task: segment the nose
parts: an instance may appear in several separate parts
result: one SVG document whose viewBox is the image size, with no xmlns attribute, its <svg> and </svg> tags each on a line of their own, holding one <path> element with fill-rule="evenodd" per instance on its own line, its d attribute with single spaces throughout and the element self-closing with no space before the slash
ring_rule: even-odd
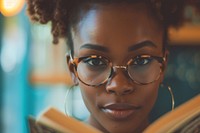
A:
<svg viewBox="0 0 200 133">
<path fill-rule="evenodd" d="M 135 90 L 132 82 L 123 72 L 124 71 L 119 71 L 115 73 L 106 85 L 106 91 L 109 93 L 113 93 L 117 95 L 125 95 L 130 94 Z"/>
</svg>

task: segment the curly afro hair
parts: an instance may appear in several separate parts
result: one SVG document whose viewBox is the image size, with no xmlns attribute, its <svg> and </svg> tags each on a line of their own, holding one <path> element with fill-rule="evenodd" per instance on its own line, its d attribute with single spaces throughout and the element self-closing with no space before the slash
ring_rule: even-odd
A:
<svg viewBox="0 0 200 133">
<path fill-rule="evenodd" d="M 71 27 L 76 25 L 81 16 L 80 15 L 80 10 L 83 5 L 89 3 L 105 3 L 105 4 L 121 2 L 147 2 L 147 3 L 151 8 L 156 17 L 157 17 L 161 20 L 163 27 L 166 31 L 164 37 L 166 37 L 164 40 L 167 40 L 167 32 L 167 28 L 171 26 L 176 27 L 180 26 L 183 19 L 185 5 L 192 4 L 198 7 L 197 9 L 200 9 L 200 0 L 27 0 L 27 4 L 28 6 L 27 10 L 31 20 L 44 24 L 51 22 L 51 30 L 53 37 L 53 43 L 57 45 L 59 38 L 67 38 L 68 42 L 68 47 L 73 50 L 73 44 L 71 36 L 70 29 Z"/>
</svg>

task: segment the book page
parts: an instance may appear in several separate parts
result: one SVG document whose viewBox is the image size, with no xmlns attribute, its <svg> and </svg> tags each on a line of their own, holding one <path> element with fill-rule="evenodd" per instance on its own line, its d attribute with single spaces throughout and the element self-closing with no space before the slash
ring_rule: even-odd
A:
<svg viewBox="0 0 200 133">
<path fill-rule="evenodd" d="M 148 127 L 144 132 L 145 133 L 154 133 L 152 132 L 161 133 L 165 133 L 172 132 L 172 130 L 176 130 L 176 128 L 181 127 L 181 125 L 188 121 L 194 117 L 198 114 L 199 114 L 200 110 L 200 95 L 197 95 L 197 96 L 193 98 L 187 102 L 183 104 L 178 107 L 173 111 L 169 112 L 157 120 Z"/>
<path fill-rule="evenodd" d="M 54 108 L 49 108 L 43 113 L 41 115 L 37 120 L 38 125 L 39 124 L 42 124 L 57 130 L 61 132 L 74 133 L 84 133 L 82 132 L 91 133 L 101 133 L 100 131 L 93 127 L 87 124 L 70 117 L 67 116 L 58 110 Z"/>
</svg>

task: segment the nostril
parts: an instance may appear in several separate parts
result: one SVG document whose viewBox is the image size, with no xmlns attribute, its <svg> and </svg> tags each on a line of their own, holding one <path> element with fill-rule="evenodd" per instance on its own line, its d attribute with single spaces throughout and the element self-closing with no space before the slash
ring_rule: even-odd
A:
<svg viewBox="0 0 200 133">
<path fill-rule="evenodd" d="M 108 93 L 115 93 L 115 91 L 113 90 L 108 90 Z"/>
<path fill-rule="evenodd" d="M 128 90 L 124 90 L 123 94 L 129 94 L 133 92 L 133 89 L 126 89 Z"/>
<path fill-rule="evenodd" d="M 119 90 L 109 89 L 108 88 L 107 93 L 113 94 L 124 95 L 130 94 L 135 90 L 131 88 L 132 89 L 123 89 Z"/>
</svg>

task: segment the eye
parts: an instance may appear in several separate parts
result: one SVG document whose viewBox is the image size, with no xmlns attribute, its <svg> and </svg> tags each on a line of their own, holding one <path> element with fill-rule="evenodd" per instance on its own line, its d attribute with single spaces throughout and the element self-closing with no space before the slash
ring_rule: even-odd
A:
<svg viewBox="0 0 200 133">
<path fill-rule="evenodd" d="M 152 61 L 152 58 L 150 57 L 137 57 L 135 60 L 134 58 L 133 65 L 146 65 Z"/>
<path fill-rule="evenodd" d="M 82 61 L 85 63 L 86 63 L 91 66 L 102 66 L 107 65 L 106 61 L 100 58 L 87 58 Z"/>
</svg>

